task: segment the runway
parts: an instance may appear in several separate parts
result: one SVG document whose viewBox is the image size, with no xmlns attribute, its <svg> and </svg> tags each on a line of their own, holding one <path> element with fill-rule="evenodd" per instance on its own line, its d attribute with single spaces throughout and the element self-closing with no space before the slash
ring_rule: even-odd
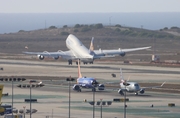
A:
<svg viewBox="0 0 180 118">
<path fill-rule="evenodd" d="M 32 88 L 32 94 L 33 98 L 37 98 L 38 102 L 32 104 L 33 108 L 39 111 L 31 116 L 37 118 L 44 118 L 47 116 L 55 118 L 68 118 L 68 99 L 69 91 L 66 80 L 65 79 L 70 76 L 76 79 L 77 75 L 77 65 L 73 65 L 71 66 L 67 65 L 67 62 L 52 62 L 38 61 L 16 60 L 8 60 L 0 59 L 0 65 L 5 69 L 2 71 L 0 71 L 1 76 L 6 76 L 10 77 L 15 76 L 26 76 L 29 80 L 33 76 L 37 77 L 37 79 L 43 76 L 47 78 L 43 81 L 47 83 L 44 87 L 40 88 Z M 94 77 L 101 82 L 119 82 L 119 68 L 123 68 L 123 74 L 125 79 L 128 78 L 132 81 L 151 83 L 157 83 L 161 84 L 163 82 L 175 84 L 180 82 L 179 73 L 180 73 L 180 69 L 167 67 L 144 66 L 132 65 L 125 65 L 120 62 L 113 63 L 105 62 L 96 62 L 92 65 L 82 65 L 81 69 L 83 76 Z M 179 118 L 180 112 L 179 94 L 167 93 L 153 92 L 147 91 L 142 95 L 136 96 L 133 94 L 128 93 L 126 98 L 129 98 L 129 102 L 127 102 L 127 114 L 126 114 L 128 118 L 156 118 L 154 117 L 163 118 L 167 118 L 171 117 L 175 118 Z M 88 102 L 92 101 L 93 95 L 91 90 L 84 90 L 84 88 L 80 94 L 72 90 L 71 93 L 71 117 L 74 118 L 92 118 L 92 106 Z M 124 103 L 120 102 L 113 102 L 112 105 L 103 107 L 103 118 L 119 118 L 124 117 Z M 14 107 L 18 109 L 23 109 L 23 105 L 29 108 L 29 103 L 25 103 L 24 100 L 25 98 L 29 98 L 29 89 L 24 89 L 18 88 L 15 86 L 21 83 L 16 82 L 14 86 Z M 104 101 L 111 101 L 115 98 L 124 98 L 115 91 L 106 90 L 102 92 L 96 91 L 95 96 L 96 101 L 100 101 L 101 98 Z M 11 95 L 2 98 L 2 102 L 7 104 L 11 104 L 12 100 L 11 92 L 12 90 L 11 86 L 11 82 L 9 83 L 0 83 L 5 85 L 3 93 L 8 93 Z M 96 105 L 95 113 L 95 117 L 100 117 L 100 107 Z M 176 107 L 168 107 L 168 103 L 175 103 Z M 116 74 L 116 79 L 111 76 L 112 73 Z M 60 79 L 51 80 L 51 77 L 60 78 Z M 29 118 L 29 115 L 26 115 L 26 118 Z M 83 102 L 86 98 L 87 102 Z M 154 107 L 150 107 L 153 103 Z M 61 82 L 66 84 L 60 84 Z M 49 80 L 47 79 L 49 76 Z"/>
</svg>

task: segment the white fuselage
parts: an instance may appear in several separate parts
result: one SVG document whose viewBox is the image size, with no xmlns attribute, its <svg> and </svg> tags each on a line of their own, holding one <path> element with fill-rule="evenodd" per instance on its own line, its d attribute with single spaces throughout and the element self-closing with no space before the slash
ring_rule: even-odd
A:
<svg viewBox="0 0 180 118">
<path fill-rule="evenodd" d="M 138 83 L 134 82 L 127 82 L 127 83 L 126 87 L 123 83 L 120 83 L 120 88 L 125 90 L 125 88 L 127 92 L 135 92 L 140 91 L 141 88 L 140 87 Z"/>
<path fill-rule="evenodd" d="M 93 56 L 91 54 L 90 56 L 90 51 L 84 46 L 80 40 L 73 35 L 69 35 L 66 40 L 66 45 L 69 50 L 72 51 L 72 52 L 77 59 L 85 60 L 90 61 L 88 60 L 93 60 Z"/>
</svg>

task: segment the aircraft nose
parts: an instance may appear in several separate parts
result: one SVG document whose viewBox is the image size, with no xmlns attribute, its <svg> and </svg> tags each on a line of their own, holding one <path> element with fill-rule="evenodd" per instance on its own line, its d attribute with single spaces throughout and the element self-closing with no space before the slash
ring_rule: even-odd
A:
<svg viewBox="0 0 180 118">
<path fill-rule="evenodd" d="M 135 86 L 135 89 L 138 90 L 141 88 L 139 86 Z"/>
<path fill-rule="evenodd" d="M 99 83 L 95 80 L 94 80 L 90 82 L 94 85 L 98 84 Z"/>
</svg>

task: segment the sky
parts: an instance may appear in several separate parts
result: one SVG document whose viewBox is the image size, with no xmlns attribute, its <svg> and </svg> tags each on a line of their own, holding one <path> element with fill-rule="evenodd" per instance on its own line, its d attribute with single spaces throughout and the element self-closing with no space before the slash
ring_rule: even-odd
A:
<svg viewBox="0 0 180 118">
<path fill-rule="evenodd" d="M 67 13 L 92 12 L 98 13 L 117 12 L 180 12 L 180 0 L 0 0 L 0 13 Z"/>
</svg>

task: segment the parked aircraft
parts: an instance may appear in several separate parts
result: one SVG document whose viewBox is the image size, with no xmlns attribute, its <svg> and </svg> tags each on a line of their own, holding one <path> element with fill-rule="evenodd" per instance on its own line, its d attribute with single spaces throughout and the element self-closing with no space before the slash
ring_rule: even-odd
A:
<svg viewBox="0 0 180 118">
<path fill-rule="evenodd" d="M 135 95 L 138 95 L 138 91 L 140 94 L 144 94 L 145 90 L 145 89 L 150 88 L 157 88 L 162 87 L 165 83 L 165 82 L 161 84 L 163 85 L 159 86 L 147 87 L 140 87 L 140 85 L 136 82 L 129 82 L 124 80 L 123 77 L 122 73 L 122 69 L 120 69 L 120 78 L 121 80 L 120 85 L 120 89 L 118 91 L 119 94 L 124 95 L 125 90 L 126 92 L 135 93 Z"/>
<path fill-rule="evenodd" d="M 95 78 L 91 77 L 83 77 L 81 73 L 79 61 L 78 59 L 78 75 L 77 82 L 78 83 L 74 84 L 73 89 L 74 90 L 78 92 L 81 92 L 81 88 L 90 89 L 92 89 L 92 91 L 96 91 L 96 88 L 98 88 L 98 90 L 104 90 L 105 88 L 106 87 L 102 84 L 99 84 L 99 82 L 97 82 Z"/>
<path fill-rule="evenodd" d="M 0 115 L 8 114 L 12 113 L 12 106 L 10 105 L 5 105 L 7 104 L 3 105 L 2 105 L 1 101 L 3 89 L 4 85 L 0 85 Z"/>
<path fill-rule="evenodd" d="M 128 52 L 134 51 L 148 49 L 152 47 L 131 48 L 133 49 L 122 49 L 108 50 L 104 50 L 98 49 L 100 50 L 94 50 L 93 43 L 94 38 L 92 38 L 91 42 L 90 49 L 86 48 L 79 39 L 72 34 L 71 34 L 67 37 L 66 41 L 66 45 L 69 50 L 67 51 L 60 51 L 62 50 L 55 52 L 46 52 L 48 51 L 41 52 L 24 52 L 22 53 L 28 54 L 37 55 L 40 60 L 42 60 L 46 57 L 51 57 L 55 59 L 56 60 L 60 58 L 58 57 L 61 57 L 68 60 L 69 65 L 72 65 L 72 60 L 76 60 L 80 59 L 84 64 L 89 64 L 87 63 L 93 64 L 93 61 L 96 59 L 111 57 L 118 56 L 116 55 L 124 56 Z"/>
</svg>

